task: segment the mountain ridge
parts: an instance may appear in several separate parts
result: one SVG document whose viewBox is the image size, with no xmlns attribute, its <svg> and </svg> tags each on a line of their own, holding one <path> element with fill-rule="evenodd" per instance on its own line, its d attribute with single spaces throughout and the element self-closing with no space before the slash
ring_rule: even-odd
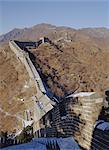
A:
<svg viewBox="0 0 109 150">
<path fill-rule="evenodd" d="M 45 23 L 41 23 L 28 28 L 24 28 L 20 29 L 21 28 L 15 28 L 7 33 L 0 36 L 0 43 L 4 43 L 9 41 L 10 40 L 15 40 L 13 39 L 22 40 L 31 40 L 35 41 L 41 37 L 46 36 L 52 40 L 55 40 L 61 37 L 65 37 L 66 36 L 72 40 L 73 40 L 75 34 L 78 38 L 79 36 L 78 40 L 84 38 L 91 38 L 89 39 L 93 40 L 93 38 L 97 40 L 101 39 L 101 38 L 106 41 L 104 42 L 107 43 L 109 42 L 109 29 L 107 28 L 102 27 L 98 28 L 85 28 L 75 29 L 70 27 L 62 26 L 57 26 Z M 97 42 L 99 42 L 98 40 Z"/>
</svg>

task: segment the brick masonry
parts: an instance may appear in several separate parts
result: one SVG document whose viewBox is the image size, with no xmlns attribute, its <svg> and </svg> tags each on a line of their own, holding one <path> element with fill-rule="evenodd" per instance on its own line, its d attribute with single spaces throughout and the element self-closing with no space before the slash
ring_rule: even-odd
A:
<svg viewBox="0 0 109 150">
<path fill-rule="evenodd" d="M 100 131 L 94 128 L 95 123 L 98 118 L 99 115 L 103 105 L 103 100 L 102 96 L 97 93 L 93 93 L 92 95 L 88 96 L 81 96 L 73 98 L 73 97 L 65 99 L 53 109 L 49 112 L 41 119 L 41 123 L 39 124 L 43 124 L 43 120 L 45 120 L 43 128 L 46 133 L 45 137 L 51 137 L 55 136 L 60 137 L 68 137 L 73 136 L 74 138 L 81 147 L 88 150 L 90 149 L 94 149 L 95 148 L 99 150 L 100 149 L 106 150 L 109 149 L 108 146 L 109 142 L 109 134 L 102 131 Z M 100 136 L 98 135 L 102 132 L 103 132 L 103 134 Z M 100 144 L 101 142 L 101 146 Z"/>
</svg>

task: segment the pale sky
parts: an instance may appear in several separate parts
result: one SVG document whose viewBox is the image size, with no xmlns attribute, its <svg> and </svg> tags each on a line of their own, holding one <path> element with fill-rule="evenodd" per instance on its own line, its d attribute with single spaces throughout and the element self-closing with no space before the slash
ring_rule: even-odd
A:
<svg viewBox="0 0 109 150">
<path fill-rule="evenodd" d="M 42 23 L 47 23 L 59 26 L 68 26 L 74 28 L 99 27 L 109 27 L 109 1 L 107 0 L 75 0 L 77 1 L 71 0 L 53 0 L 49 1 L 45 0 L 38 1 L 38 0 L 11 0 L 0 0 L 0 34 L 6 33 L 15 28 L 19 28 L 30 27 L 37 24 Z"/>
</svg>

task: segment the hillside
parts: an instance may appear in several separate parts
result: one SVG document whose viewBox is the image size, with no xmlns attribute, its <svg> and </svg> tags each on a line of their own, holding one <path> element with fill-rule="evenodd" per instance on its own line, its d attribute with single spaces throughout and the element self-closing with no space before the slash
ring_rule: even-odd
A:
<svg viewBox="0 0 109 150">
<path fill-rule="evenodd" d="M 45 43 L 41 45 L 35 49 L 28 49 L 36 58 L 34 62 L 35 65 L 38 69 L 42 78 L 45 82 L 49 89 L 55 95 L 59 98 L 63 98 L 76 90 L 77 91 L 94 91 L 104 93 L 105 89 L 109 88 L 109 66 L 108 68 L 109 60 L 109 29 L 102 28 L 94 29 L 80 29 L 78 30 L 66 27 L 58 27 L 51 25 L 45 24 L 41 24 L 35 26 L 31 28 L 19 29 L 15 29 L 8 33 L 4 35 L 0 36 L 0 98 L 0 102 L 1 104 L 0 109 L 1 123 L 0 130 L 7 131 L 11 131 L 15 130 L 20 127 L 19 123 L 18 114 L 22 119 L 25 116 L 21 112 L 27 109 L 30 105 L 25 105 L 25 102 L 20 101 L 22 98 L 28 101 L 34 95 L 35 91 L 34 86 L 32 86 L 30 82 L 29 77 L 25 69 L 17 59 L 10 49 L 8 43 L 9 40 L 14 39 L 18 39 L 22 41 L 28 40 L 35 41 L 41 37 L 46 36 L 51 40 L 57 45 L 58 45 L 59 49 L 58 49 L 52 45 Z"/>
<path fill-rule="evenodd" d="M 0 50 L 0 131 L 17 132 L 20 130 L 21 130 L 21 124 L 23 119 L 25 119 L 25 115 L 23 112 L 28 109 L 31 109 L 32 105 L 32 103 L 30 102 L 32 95 L 36 93 L 36 89 L 35 89 L 33 84 L 31 83 L 27 72 L 25 68 L 20 62 L 20 61 L 16 59 L 16 57 L 12 51 L 11 51 L 9 46 L 7 45 L 1 47 Z"/>
<path fill-rule="evenodd" d="M 35 55 L 36 59 L 36 66 L 41 69 L 39 69 L 45 80 L 45 81 L 52 90 L 54 94 L 58 95 L 60 97 L 64 97 L 64 96 L 74 92 L 75 90 L 80 91 L 95 91 L 102 92 L 109 87 L 109 71 L 108 67 L 109 59 L 109 51 L 103 51 L 100 49 L 94 46 L 90 43 L 86 43 L 74 42 L 67 45 L 60 51 L 56 48 L 52 47 L 48 44 L 44 44 L 35 50 L 35 49 L 30 51 Z"/>
</svg>

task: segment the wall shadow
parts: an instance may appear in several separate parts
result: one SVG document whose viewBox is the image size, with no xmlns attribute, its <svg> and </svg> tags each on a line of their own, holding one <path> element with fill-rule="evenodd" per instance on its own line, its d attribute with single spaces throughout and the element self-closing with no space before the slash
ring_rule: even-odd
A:
<svg viewBox="0 0 109 150">
<path fill-rule="evenodd" d="M 103 126 L 102 121 L 101 123 L 98 123 L 95 127 L 92 135 L 92 139 L 91 143 L 90 150 L 96 150 L 94 149 L 99 150 L 109 150 L 109 128 L 108 130 L 104 129 L 103 129 L 104 127 L 105 128 L 105 125 Z M 106 114 L 105 111 L 106 110 L 103 106 L 102 109 L 98 117 L 98 120 L 104 120 L 104 122 L 105 122 L 109 121 L 106 119 L 108 119 Z M 100 130 L 99 125 L 102 125 L 102 127 L 103 127 L 102 130 L 101 128 Z"/>
</svg>

